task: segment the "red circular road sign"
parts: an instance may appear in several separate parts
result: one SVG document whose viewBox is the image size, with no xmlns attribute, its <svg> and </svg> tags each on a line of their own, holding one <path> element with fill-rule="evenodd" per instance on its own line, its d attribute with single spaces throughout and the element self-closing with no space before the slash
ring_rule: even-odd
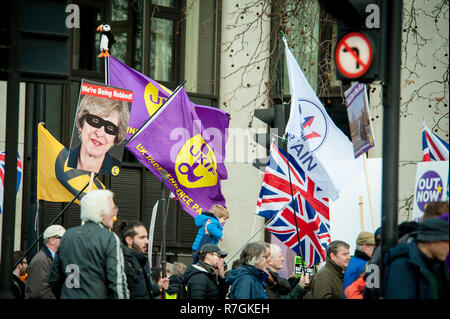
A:
<svg viewBox="0 0 450 319">
<path fill-rule="evenodd" d="M 345 76 L 349 78 L 356 78 L 361 76 L 367 72 L 371 65 L 373 56 L 373 50 L 371 42 L 364 34 L 357 32 L 352 32 L 347 34 L 342 38 L 341 38 L 336 47 L 335 59 L 338 70 Z"/>
</svg>

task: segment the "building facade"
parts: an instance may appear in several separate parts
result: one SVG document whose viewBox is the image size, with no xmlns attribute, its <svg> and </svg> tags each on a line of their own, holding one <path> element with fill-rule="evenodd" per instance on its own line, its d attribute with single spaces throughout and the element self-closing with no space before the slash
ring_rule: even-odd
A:
<svg viewBox="0 0 450 319">
<path fill-rule="evenodd" d="M 230 131 L 226 152 L 228 179 L 222 182 L 222 188 L 231 216 L 224 229 L 225 239 L 219 244 L 233 257 L 254 234 L 253 240 L 271 240 L 263 230 L 265 219 L 254 215 L 263 173 L 251 165 L 255 159 L 267 156 L 267 149 L 254 142 L 254 134 L 267 132 L 267 125 L 253 117 L 255 109 L 272 107 L 277 104 L 288 103 L 290 94 L 279 29 L 284 30 L 292 50 L 310 82 L 338 127 L 350 137 L 347 115 L 342 96 L 345 88 L 337 79 L 333 61 L 333 52 L 336 41 L 336 26 L 331 17 L 321 10 L 318 1 L 291 1 L 155 0 L 109 0 L 56 2 L 49 0 L 37 1 L 23 0 L 22 42 L 27 44 L 21 78 L 19 117 L 19 152 L 23 162 L 23 178 L 17 197 L 15 237 L 15 249 L 26 249 L 67 203 L 36 201 L 37 123 L 44 122 L 52 135 L 68 148 L 70 142 L 81 79 L 104 82 L 104 67 L 98 57 L 100 35 L 95 31 L 98 25 L 105 23 L 110 25 L 116 40 L 111 52 L 115 57 L 170 89 L 174 88 L 184 80 L 189 97 L 196 103 L 222 108 L 230 113 Z M 399 221 L 408 219 L 414 185 L 415 165 L 421 158 L 421 127 L 424 120 L 444 140 L 448 140 L 448 3 L 435 0 L 420 4 L 409 0 L 404 3 L 404 30 L 402 81 L 402 105 L 399 177 Z M 153 206 L 161 195 L 161 186 L 158 180 L 126 150 L 119 176 L 102 176 L 103 183 L 115 193 L 115 201 L 119 208 L 119 220 L 140 220 L 149 225 Z M 183 211 L 176 201 L 169 199 L 167 223 L 167 242 L 168 260 L 190 262 L 191 248 L 196 232 L 192 217 Z M 370 88 L 371 117 L 376 146 L 369 153 L 369 157 L 382 157 L 382 126 L 381 85 L 373 84 Z M 0 149 L 5 149 L 6 77 L 2 66 L 0 81 Z M 74 204 L 58 222 L 67 228 L 79 225 L 79 207 Z M 154 253 L 156 258 L 161 242 L 162 219 L 160 214 L 156 222 Z M 54 56 L 55 52 L 65 52 L 66 61 L 59 56 Z M 79 14 L 79 26 L 76 22 L 77 9 Z M 38 66 L 30 62 L 37 60 L 41 61 Z M 2 35 L 3 46 L 7 39 Z M 39 8 L 52 8 L 45 11 Z"/>
</svg>

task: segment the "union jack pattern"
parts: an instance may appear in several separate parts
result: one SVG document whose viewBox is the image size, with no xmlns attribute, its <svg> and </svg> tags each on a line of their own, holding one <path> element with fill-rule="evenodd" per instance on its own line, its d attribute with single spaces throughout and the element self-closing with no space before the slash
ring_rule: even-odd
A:
<svg viewBox="0 0 450 319">
<path fill-rule="evenodd" d="M 449 161 L 449 144 L 444 141 L 436 135 L 428 128 L 424 124 L 423 128 L 422 139 L 423 157 L 423 161 Z"/>
<path fill-rule="evenodd" d="M 292 200 L 288 168 L 287 153 L 283 150 L 279 149 L 273 142 L 270 151 L 269 160 L 266 167 L 262 185 L 257 203 L 256 214 L 270 219 L 276 214 L 288 203 Z M 289 167 L 292 185 L 292 193 L 294 196 L 298 193 L 307 200 L 310 205 L 327 220 L 329 220 L 329 201 L 326 194 L 309 178 L 289 154 Z"/>
<path fill-rule="evenodd" d="M 281 210 L 275 216 L 265 228 L 271 232 L 287 246 L 294 250 L 298 255 L 302 256 L 308 268 L 320 262 L 324 262 L 326 258 L 326 250 L 331 239 L 329 232 L 330 228 L 329 219 L 325 219 L 322 215 L 317 213 L 315 209 L 302 197 L 297 193 L 291 201 Z M 302 254 L 300 254 L 298 239 L 299 237 Z M 297 225 L 298 227 L 298 237 L 297 236 Z"/>
<path fill-rule="evenodd" d="M 2 213 L 3 200 L 4 194 L 4 188 L 5 168 L 5 152 L 4 150 L 0 152 L 0 213 Z M 22 172 L 22 163 L 18 152 L 17 157 L 17 181 L 16 192 L 18 191 L 20 184 Z"/>
</svg>

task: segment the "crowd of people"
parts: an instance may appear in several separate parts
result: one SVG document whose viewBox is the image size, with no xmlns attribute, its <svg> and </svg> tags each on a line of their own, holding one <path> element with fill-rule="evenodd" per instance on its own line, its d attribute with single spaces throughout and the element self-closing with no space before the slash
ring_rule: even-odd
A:
<svg viewBox="0 0 450 319">
<path fill-rule="evenodd" d="M 81 215 L 82 225 L 66 230 L 61 225 L 53 225 L 47 228 L 43 235 L 44 243 L 39 253 L 34 256 L 29 265 L 24 257 L 13 271 L 12 290 L 17 299 L 85 299 L 127 298 L 138 299 L 201 299 L 205 300 L 246 299 L 443 299 L 449 298 L 449 247 L 448 202 L 428 203 L 422 222 L 404 222 L 398 226 L 398 244 L 381 255 L 381 227 L 374 233 L 362 231 L 356 239 L 354 256 L 350 256 L 350 245 L 344 241 L 334 240 L 327 247 L 326 262 L 319 266 L 314 276 L 305 271 L 285 279 L 279 274 L 284 264 L 284 257 L 279 246 L 258 241 L 248 243 L 243 247 L 239 259 L 234 261 L 230 270 L 224 259 L 228 254 L 218 246 L 223 237 L 223 222 L 230 217 L 228 211 L 220 205 L 214 205 L 207 214 L 198 215 L 194 221 L 199 229 L 196 239 L 192 247 L 194 262 L 189 266 L 179 262 L 169 264 L 167 276 L 162 276 L 159 271 L 150 268 L 147 255 L 148 235 L 145 225 L 138 221 L 120 222 L 116 233 L 111 231 L 118 209 L 114 204 L 113 193 L 108 190 L 93 190 L 81 199 Z M 23 253 L 19 251 L 14 254 L 15 263 L 23 257 Z M 379 276 L 383 269 L 383 278 Z"/>
</svg>

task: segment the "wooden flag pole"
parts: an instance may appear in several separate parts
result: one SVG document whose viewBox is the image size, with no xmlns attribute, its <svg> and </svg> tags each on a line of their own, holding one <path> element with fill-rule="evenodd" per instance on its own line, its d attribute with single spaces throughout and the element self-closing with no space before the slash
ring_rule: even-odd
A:
<svg viewBox="0 0 450 319">
<path fill-rule="evenodd" d="M 363 197 L 361 194 L 359 197 L 360 214 L 361 231 L 364 231 L 365 227 L 364 222 L 364 212 L 363 201 Z"/>
<path fill-rule="evenodd" d="M 367 153 L 364 153 L 363 155 L 363 159 L 366 177 L 366 181 L 368 194 L 369 198 L 369 203 L 371 215 L 373 232 L 377 229 L 377 225 L 376 223 L 374 211 L 373 204 L 372 194 L 370 184 L 371 186 L 368 170 L 367 157 Z"/>
</svg>

